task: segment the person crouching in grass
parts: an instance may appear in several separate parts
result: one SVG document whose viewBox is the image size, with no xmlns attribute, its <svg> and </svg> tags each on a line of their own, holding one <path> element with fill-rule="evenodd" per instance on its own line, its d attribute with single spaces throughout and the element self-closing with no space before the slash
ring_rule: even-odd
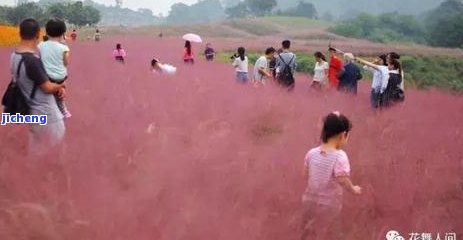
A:
<svg viewBox="0 0 463 240">
<path fill-rule="evenodd" d="M 352 127 L 351 122 L 343 115 L 338 112 L 334 112 L 325 117 L 321 136 L 322 144 L 319 146 L 308 151 L 305 158 L 305 174 L 308 180 L 308 184 L 302 198 L 304 207 L 304 211 L 302 223 L 302 232 L 301 239 L 320 240 L 331 239 L 327 237 L 328 231 L 335 219 L 340 214 L 342 207 L 343 193 L 345 189 L 355 195 L 360 195 L 362 191 L 361 187 L 354 185 L 350 179 L 350 163 L 347 155 L 342 149 L 348 140 L 349 133 Z"/>
</svg>

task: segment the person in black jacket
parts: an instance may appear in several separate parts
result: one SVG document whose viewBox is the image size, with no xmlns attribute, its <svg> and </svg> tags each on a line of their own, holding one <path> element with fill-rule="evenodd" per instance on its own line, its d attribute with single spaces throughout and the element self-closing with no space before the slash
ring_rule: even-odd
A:
<svg viewBox="0 0 463 240">
<path fill-rule="evenodd" d="M 344 57 L 345 64 L 339 76 L 339 82 L 338 89 L 339 91 L 343 91 L 349 93 L 357 94 L 357 89 L 358 83 L 357 85 L 358 80 L 362 79 L 362 76 L 359 67 L 353 63 L 354 59 L 354 55 L 351 53 L 346 53 L 345 52 Z"/>
<path fill-rule="evenodd" d="M 397 59 L 391 59 L 389 63 L 388 62 L 389 74 L 389 79 L 387 87 L 382 96 L 382 105 L 386 107 L 391 106 L 393 103 L 398 102 L 403 100 L 402 95 L 403 97 L 403 92 L 400 87 L 402 80 L 401 64 L 400 63 Z"/>
</svg>

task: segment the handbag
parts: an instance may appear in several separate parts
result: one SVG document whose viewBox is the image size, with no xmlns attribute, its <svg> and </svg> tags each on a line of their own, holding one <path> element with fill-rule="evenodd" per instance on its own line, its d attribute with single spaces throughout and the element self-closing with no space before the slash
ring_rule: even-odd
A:
<svg viewBox="0 0 463 240">
<path fill-rule="evenodd" d="M 19 79 L 21 66 L 25 63 L 23 58 L 21 58 L 16 71 L 16 76 L 12 76 L 11 82 L 9 84 L 3 96 L 2 100 L 2 104 L 4 107 L 4 113 L 8 113 L 12 115 L 17 114 L 26 115 L 30 115 L 30 107 L 27 99 L 20 88 L 17 79 Z M 33 99 L 37 88 L 36 84 L 34 83 L 33 89 L 29 98 Z"/>
</svg>

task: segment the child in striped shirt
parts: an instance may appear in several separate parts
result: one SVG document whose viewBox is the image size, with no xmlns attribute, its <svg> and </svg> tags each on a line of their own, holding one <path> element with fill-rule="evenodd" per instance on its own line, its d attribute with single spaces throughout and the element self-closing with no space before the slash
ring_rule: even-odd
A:
<svg viewBox="0 0 463 240">
<path fill-rule="evenodd" d="M 343 191 L 344 189 L 356 195 L 360 195 L 363 191 L 359 186 L 353 185 L 350 179 L 350 164 L 347 155 L 341 148 L 347 143 L 349 131 L 351 130 L 352 126 L 349 120 L 338 112 L 334 112 L 325 117 L 324 124 L 321 136 L 322 144 L 318 147 L 312 149 L 306 154 L 305 161 L 305 171 L 308 178 L 308 184 L 303 196 L 303 201 L 305 209 L 302 227 L 302 239 L 315 239 L 326 240 L 328 231 L 334 220 L 340 212 L 342 208 Z"/>
</svg>

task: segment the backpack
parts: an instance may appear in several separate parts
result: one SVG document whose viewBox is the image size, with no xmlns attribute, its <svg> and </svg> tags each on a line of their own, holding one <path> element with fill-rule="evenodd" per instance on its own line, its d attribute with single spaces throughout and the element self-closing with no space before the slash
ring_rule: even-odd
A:
<svg viewBox="0 0 463 240">
<path fill-rule="evenodd" d="M 291 66 L 289 64 L 294 60 L 295 54 L 288 63 L 285 62 L 281 56 L 282 55 L 278 55 L 281 61 L 283 62 L 284 66 L 283 71 L 280 72 L 279 75 L 278 79 L 284 84 L 288 86 L 292 85 L 294 82 L 295 81 L 294 78 Z"/>
<path fill-rule="evenodd" d="M 2 100 L 2 104 L 4 107 L 4 113 L 8 113 L 13 115 L 18 113 L 22 115 L 30 115 L 30 107 L 27 99 L 24 95 L 18 84 L 17 80 L 19 77 L 21 67 L 25 61 L 22 57 L 17 68 L 16 76 L 12 76 L 11 82 L 9 84 L 3 96 Z M 33 89 L 29 98 L 33 99 L 34 97 L 37 86 L 34 84 Z"/>
</svg>

